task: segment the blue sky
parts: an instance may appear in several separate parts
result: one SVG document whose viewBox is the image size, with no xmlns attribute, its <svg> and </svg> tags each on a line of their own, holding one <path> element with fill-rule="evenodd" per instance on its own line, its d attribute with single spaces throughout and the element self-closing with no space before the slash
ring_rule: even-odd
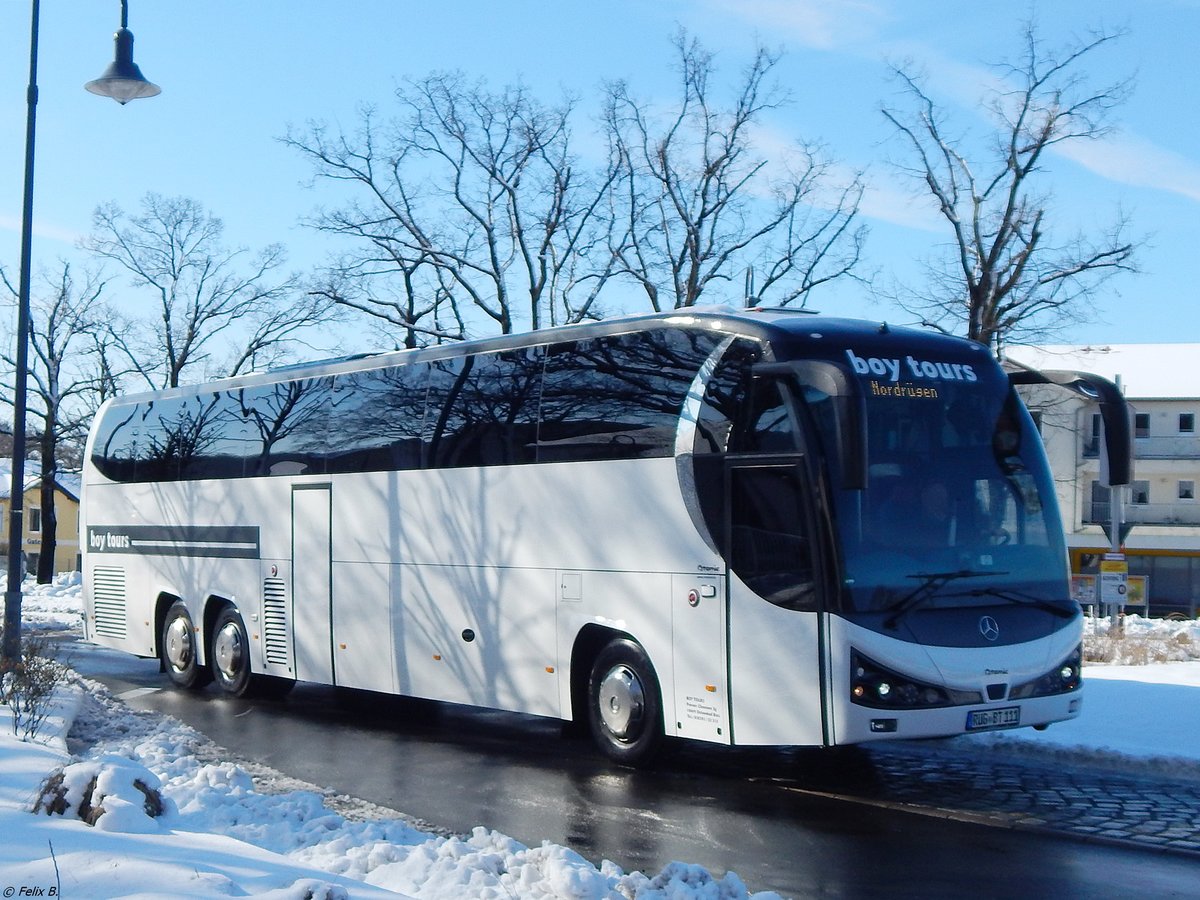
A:
<svg viewBox="0 0 1200 900">
<path fill-rule="evenodd" d="M 934 214 L 887 161 L 902 150 L 878 109 L 896 95 L 886 62 L 909 59 L 926 68 L 934 96 L 953 111 L 959 130 L 983 128 L 974 106 L 994 62 L 1016 53 L 1019 23 L 1032 9 L 1048 42 L 1057 45 L 1093 26 L 1128 27 L 1129 35 L 1090 62 L 1098 82 L 1133 73 L 1137 90 L 1117 115 L 1121 130 L 1104 142 L 1047 161 L 1056 219 L 1072 227 L 1107 223 L 1122 209 L 1147 242 L 1138 259 L 1143 273 L 1118 277 L 1098 298 L 1100 321 L 1082 324 L 1064 338 L 1076 342 L 1196 341 L 1193 265 L 1200 243 L 1200 0 L 1058 0 L 1030 5 L 929 0 L 607 0 L 558 2 L 452 0 L 442 4 L 401 0 L 129 0 L 136 61 L 164 93 L 123 107 L 81 90 L 110 61 L 119 0 L 41 0 L 34 266 L 72 255 L 98 204 L 112 200 L 132 210 L 147 191 L 194 198 L 225 222 L 228 242 L 255 248 L 281 241 L 297 270 L 316 265 L 330 248 L 326 239 L 296 224 L 320 199 L 305 187 L 307 164 L 277 140 L 289 127 L 315 119 L 352 126 L 358 105 L 372 101 L 386 111 L 393 87 L 405 78 L 456 68 L 499 87 L 521 79 L 548 101 L 568 89 L 593 110 L 603 79 L 627 78 L 642 97 L 671 96 L 671 36 L 681 24 L 715 53 L 722 72 L 734 78 L 758 40 L 786 51 L 777 73 L 793 101 L 767 123 L 769 137 L 819 140 L 843 167 L 868 173 L 862 220 L 871 227 L 864 263 L 884 276 L 914 277 L 914 263 L 946 239 Z M 0 260 L 15 273 L 18 248 L 30 13 L 28 0 L 0 0 L 0 113 L 8 123 L 0 143 Z M 821 311 L 907 321 L 907 315 L 849 285 L 815 294 L 809 304 Z"/>
</svg>

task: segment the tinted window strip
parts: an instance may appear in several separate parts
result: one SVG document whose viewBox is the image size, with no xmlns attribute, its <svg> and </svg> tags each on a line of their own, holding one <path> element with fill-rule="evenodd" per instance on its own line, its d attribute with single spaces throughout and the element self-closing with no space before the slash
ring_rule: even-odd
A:
<svg viewBox="0 0 1200 900">
<path fill-rule="evenodd" d="M 93 442 L 92 462 L 105 477 L 121 483 L 467 467 L 672 456 L 680 412 L 696 373 L 723 336 L 717 333 L 671 329 L 658 329 L 426 362 L 151 400 L 109 408 Z"/>
</svg>

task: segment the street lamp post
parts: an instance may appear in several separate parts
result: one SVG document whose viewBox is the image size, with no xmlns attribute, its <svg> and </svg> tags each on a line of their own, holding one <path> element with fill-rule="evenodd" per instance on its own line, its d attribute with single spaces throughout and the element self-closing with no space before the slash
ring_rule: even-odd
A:
<svg viewBox="0 0 1200 900">
<path fill-rule="evenodd" d="M 20 660 L 21 592 L 24 527 L 24 458 L 25 454 L 30 313 L 31 246 L 36 125 L 38 36 L 41 0 L 31 0 L 30 72 L 27 93 L 27 115 L 15 366 L 12 427 L 13 441 L 10 489 L 8 566 L 5 598 L 3 642 L 0 648 L 0 671 L 16 664 Z M 161 90 L 145 79 L 132 59 L 133 37 L 127 26 L 127 0 L 121 0 L 121 26 L 115 35 L 116 59 L 100 77 L 84 86 L 93 93 L 111 97 L 123 105 L 131 99 L 156 96 Z"/>
</svg>

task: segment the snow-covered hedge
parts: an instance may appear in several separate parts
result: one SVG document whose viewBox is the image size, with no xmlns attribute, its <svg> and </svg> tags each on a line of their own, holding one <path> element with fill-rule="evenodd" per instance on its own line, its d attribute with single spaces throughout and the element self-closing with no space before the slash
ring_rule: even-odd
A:
<svg viewBox="0 0 1200 900">
<path fill-rule="evenodd" d="M 1087 618 L 1085 626 L 1085 660 L 1090 663 L 1101 663 L 1119 665 L 1144 665 L 1156 663 L 1179 662 L 1200 659 L 1200 620 L 1188 620 L 1178 621 L 1146 618 L 1138 615 L 1122 616 L 1115 629 L 1110 618 Z"/>
</svg>

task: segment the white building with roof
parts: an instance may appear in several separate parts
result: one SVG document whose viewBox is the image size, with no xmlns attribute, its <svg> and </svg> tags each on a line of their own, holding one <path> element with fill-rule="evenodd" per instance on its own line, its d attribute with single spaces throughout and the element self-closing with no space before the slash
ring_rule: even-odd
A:
<svg viewBox="0 0 1200 900">
<path fill-rule="evenodd" d="M 1040 369 L 1085 370 L 1118 383 L 1134 408 L 1135 471 L 1133 484 L 1124 492 L 1124 520 L 1133 525 L 1124 542 L 1130 572 L 1147 592 L 1151 614 L 1195 617 L 1200 611 L 1200 462 L 1200 343 L 1061 345 L 1010 348 L 1007 355 L 1013 361 Z M 1100 423 L 1097 405 L 1040 389 L 1025 396 L 1038 419 L 1058 488 L 1074 573 L 1095 574 L 1101 554 L 1112 547 L 1102 525 L 1111 522 L 1111 492 L 1102 482 L 1100 455 Z"/>
</svg>

